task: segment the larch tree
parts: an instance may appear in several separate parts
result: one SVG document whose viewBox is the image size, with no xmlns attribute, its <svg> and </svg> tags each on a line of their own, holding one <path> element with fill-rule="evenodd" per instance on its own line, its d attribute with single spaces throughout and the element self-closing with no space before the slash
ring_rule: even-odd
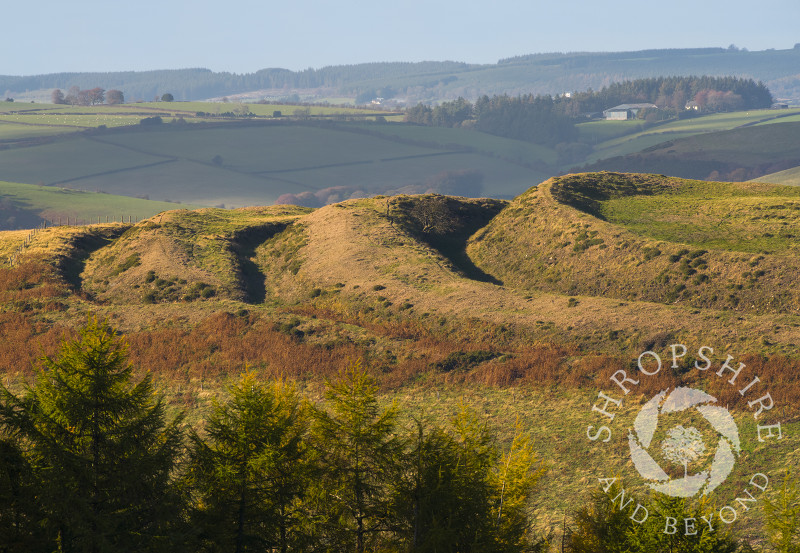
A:
<svg viewBox="0 0 800 553">
<path fill-rule="evenodd" d="M 198 499 L 196 519 L 201 530 L 201 539 L 210 551 L 224 550 L 237 552 L 274 550 L 283 553 L 300 550 L 303 541 L 299 507 L 308 481 L 308 466 L 306 459 L 307 410 L 294 387 L 284 382 L 262 383 L 249 371 L 238 382 L 227 389 L 229 399 L 224 403 L 215 403 L 206 421 L 205 435 L 193 434 L 192 439 L 192 457 L 190 474 Z"/>
<path fill-rule="evenodd" d="M 764 498 L 763 503 L 763 508 L 765 516 L 765 527 L 768 533 L 769 542 L 778 553 L 800 553 L 800 487 L 796 476 L 792 475 L 787 471 L 781 484 L 779 484 L 771 495 Z"/>
<path fill-rule="evenodd" d="M 315 410 L 315 437 L 317 444 L 318 461 L 323 475 L 319 480 L 317 499 L 320 507 L 320 531 L 325 532 L 329 539 L 325 547 L 330 550 L 353 551 L 360 553 L 374 549 L 373 545 L 381 542 L 381 537 L 390 527 L 393 520 L 391 487 L 398 480 L 402 445 L 395 435 L 397 411 L 393 406 L 385 410 L 378 404 L 377 395 L 378 386 L 357 361 L 341 372 L 336 380 L 328 381 L 325 396 L 327 410 Z"/>
<path fill-rule="evenodd" d="M 543 471 L 528 436 L 518 425 L 516 434 L 506 452 L 502 453 L 485 421 L 463 406 L 448 429 L 432 424 L 421 417 L 415 420 L 415 436 L 410 439 L 406 457 L 404 475 L 397 489 L 396 509 L 409 550 L 415 553 L 466 553 L 492 551 L 511 553 L 543 551 L 546 546 L 544 540 L 534 537 L 527 510 L 534 487 Z"/>
<path fill-rule="evenodd" d="M 514 437 L 507 450 L 500 457 L 492 472 L 491 480 L 493 487 L 493 502 L 492 517 L 496 542 L 505 553 L 540 550 L 545 550 L 544 540 L 534 535 L 528 513 L 529 502 L 536 485 L 546 470 L 534 450 L 530 435 L 523 431 L 518 420 Z"/>
</svg>

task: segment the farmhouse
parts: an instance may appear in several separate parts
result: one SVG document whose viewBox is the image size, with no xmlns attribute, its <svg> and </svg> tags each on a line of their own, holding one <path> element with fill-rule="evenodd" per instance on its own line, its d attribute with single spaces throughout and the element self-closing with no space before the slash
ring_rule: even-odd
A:
<svg viewBox="0 0 800 553">
<path fill-rule="evenodd" d="M 640 111 L 644 109 L 658 109 L 655 104 L 647 103 L 640 103 L 636 104 L 622 104 L 603 111 L 603 115 L 606 120 L 622 120 L 635 119 Z"/>
</svg>

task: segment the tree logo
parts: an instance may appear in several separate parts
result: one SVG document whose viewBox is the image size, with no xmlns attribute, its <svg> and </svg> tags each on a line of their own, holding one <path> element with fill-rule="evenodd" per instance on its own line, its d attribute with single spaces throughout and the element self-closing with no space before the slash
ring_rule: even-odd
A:
<svg viewBox="0 0 800 553">
<path fill-rule="evenodd" d="M 726 408 L 716 405 L 717 399 L 700 390 L 686 387 L 678 387 L 670 393 L 666 390 L 659 393 L 646 403 L 635 418 L 633 430 L 629 431 L 628 438 L 631 458 L 636 469 L 653 490 L 674 497 L 688 498 L 700 494 L 707 495 L 724 482 L 731 472 L 741 449 L 738 428 L 731 414 Z M 661 455 L 665 460 L 683 467 L 683 477 L 671 477 L 653 457 L 650 452 L 659 449 L 653 443 L 660 425 L 664 425 L 670 414 L 690 411 L 694 411 L 708 423 L 718 436 L 715 452 L 709 466 L 690 474 L 689 464 L 702 459 L 707 450 L 703 434 L 694 426 L 685 427 L 681 424 L 671 425 L 659 443 Z"/>
<path fill-rule="evenodd" d="M 777 444 L 784 436 L 781 422 L 776 419 L 776 405 L 768 386 L 746 363 L 725 352 L 718 353 L 710 346 L 701 346 L 690 355 L 688 346 L 681 344 L 671 344 L 660 351 L 645 350 L 630 367 L 616 369 L 608 378 L 609 391 L 599 391 L 591 406 L 592 424 L 587 424 L 585 434 L 588 441 L 604 448 L 607 458 L 619 452 L 629 454 L 633 472 L 658 496 L 681 499 L 705 498 L 718 493 L 725 504 L 714 513 L 715 519 L 730 525 L 752 508 L 769 486 L 769 477 L 761 472 L 754 472 L 745 480 L 746 465 L 739 462 L 743 444 L 755 439 L 758 444 Z M 606 495 L 615 489 L 613 499 L 621 511 L 631 506 L 630 520 L 642 525 L 651 516 L 645 504 L 634 500 L 630 489 L 614 487 L 620 476 L 606 474 L 597 479 Z M 643 396 L 634 395 L 634 402 L 643 399 L 641 406 L 629 411 L 623 406 L 633 390 L 644 390 L 645 384 L 652 391 Z M 756 425 L 738 424 L 727 405 L 749 412 Z M 664 533 L 677 533 L 676 519 L 665 514 Z M 690 517 L 685 520 L 685 535 L 696 535 L 695 519 Z M 715 397 L 698 388 L 707 386 L 719 389 Z M 711 519 L 701 517 L 713 532 Z M 734 483 L 744 479 L 747 483 L 740 488 Z M 748 418 L 747 412 L 736 415 Z M 666 366 L 674 372 L 662 371 Z"/>
</svg>

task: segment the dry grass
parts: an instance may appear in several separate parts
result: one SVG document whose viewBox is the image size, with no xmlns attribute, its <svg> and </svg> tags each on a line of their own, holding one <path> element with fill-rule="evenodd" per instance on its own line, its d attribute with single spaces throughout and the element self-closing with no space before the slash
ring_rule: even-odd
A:
<svg viewBox="0 0 800 553">
<path fill-rule="evenodd" d="M 470 240 L 468 251 L 480 268 L 510 285 L 523 290 L 612 298 L 628 301 L 645 301 L 707 309 L 728 310 L 740 313 L 797 313 L 800 308 L 800 291 L 792 284 L 800 267 L 795 256 L 783 251 L 774 254 L 733 251 L 644 237 L 622 226 L 609 223 L 597 217 L 605 200 L 612 196 L 603 187 L 608 174 L 589 174 L 555 178 L 522 195 Z M 701 182 L 665 178 L 660 188 L 649 181 L 647 186 L 637 181 L 636 176 L 610 174 L 621 182 L 614 194 L 641 194 L 641 203 L 657 197 L 668 206 L 677 186 L 686 186 L 689 199 L 707 204 L 715 200 L 702 200 Z M 737 230 L 748 225 L 751 241 L 773 227 L 762 227 L 761 217 L 730 209 L 730 202 L 718 201 L 726 204 L 716 210 L 718 224 L 729 212 L 738 214 Z M 685 214 L 669 215 L 667 208 L 659 212 L 665 220 L 660 226 L 691 227 Z M 751 193 L 777 194 L 772 203 L 780 201 L 779 191 L 752 191 L 753 184 L 727 185 L 734 196 L 738 186 L 743 197 Z M 582 207 L 582 212 L 566 202 Z"/>
<path fill-rule="evenodd" d="M 246 307 L 252 314 L 234 317 L 247 339 L 270 351 L 305 351 L 284 356 L 306 356 L 320 348 L 336 351 L 348 348 L 346 356 L 364 356 L 390 388 L 430 375 L 439 383 L 470 381 L 502 386 L 527 382 L 586 384 L 592 373 L 570 359 L 596 351 L 606 361 L 634 356 L 650 337 L 668 333 L 671 340 L 750 352 L 792 355 L 800 339 L 797 315 L 696 308 L 683 302 L 673 305 L 581 295 L 567 296 L 531 288 L 564 286 L 606 280 L 646 279 L 648 263 L 665 263 L 666 251 L 646 261 L 636 256 L 644 252 L 646 241 L 625 248 L 589 246 L 580 256 L 562 252 L 564 259 L 537 272 L 542 245 L 554 235 L 577 225 L 612 226 L 554 201 L 545 185 L 520 197 L 472 238 L 469 251 L 478 259 L 504 260 L 516 275 L 504 285 L 469 279 L 448 258 L 420 238 L 391 208 L 393 201 L 414 202 L 413 196 L 350 201 L 313 211 L 272 208 L 233 210 L 174 211 L 131 227 L 121 236 L 90 255 L 83 276 L 83 287 L 108 304 L 53 299 L 77 308 L 62 317 L 71 327 L 75 314 L 93 310 L 108 314 L 137 340 L 144 340 L 142 351 L 153 349 L 145 365 L 184 375 L 219 375 L 240 362 L 269 365 L 268 353 L 235 353 L 239 337 L 219 329 L 219 337 L 204 337 L 207 322 L 219 312 L 234 313 Z M 222 279 L 241 282 L 240 268 L 249 258 L 265 280 L 266 302 L 258 306 L 245 306 Z M 56 229 L 49 236 L 42 232 L 33 245 L 64 259 L 75 255 L 88 233 Z M 441 375 L 430 369 L 452 354 L 491 351 L 499 356 L 463 370 Z M 291 312 L 318 328 L 300 341 L 268 328 Z M 249 241 L 249 253 L 234 249 L 246 233 L 265 228 L 276 221 L 296 221 L 283 232 Z M 199 282 L 214 288 L 216 295 L 190 303 L 180 300 Z M 617 270 L 596 255 L 612 250 L 620 257 Z M 141 304 L 146 292 L 157 287 L 162 294 L 152 306 Z M 459 200 L 465 209 L 481 209 L 479 200 Z M 624 229 L 595 234 L 619 241 Z M 709 255 L 692 258 L 706 260 L 709 272 L 719 262 Z M 250 328 L 266 329 L 260 343 Z M 281 361 L 274 366 L 286 371 L 292 363 Z M 648 283 L 638 293 L 644 294 L 653 287 Z M 214 342 L 229 336 L 230 345 Z"/>
<path fill-rule="evenodd" d="M 263 241 L 309 210 L 284 206 L 264 208 L 180 210 L 166 212 L 133 226 L 111 245 L 94 253 L 88 261 L 83 275 L 86 289 L 101 299 L 118 303 L 157 302 L 218 296 L 239 300 L 248 299 L 246 276 L 247 257 L 253 242 Z M 209 295 L 202 296 L 201 291 L 209 289 Z"/>
</svg>

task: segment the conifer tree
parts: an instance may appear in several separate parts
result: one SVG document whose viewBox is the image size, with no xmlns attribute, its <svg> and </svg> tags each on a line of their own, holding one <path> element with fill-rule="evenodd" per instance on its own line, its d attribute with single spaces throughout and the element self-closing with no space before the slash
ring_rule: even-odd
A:
<svg viewBox="0 0 800 553">
<path fill-rule="evenodd" d="M 191 474 L 199 497 L 198 521 L 202 527 L 203 539 L 208 549 L 237 552 L 275 550 L 282 552 L 299 549 L 301 544 L 299 501 L 303 498 L 307 480 L 306 445 L 304 440 L 308 425 L 306 411 L 295 388 L 283 382 L 268 384 L 260 383 L 254 374 L 247 372 L 240 381 L 227 389 L 229 400 L 223 404 L 216 403 L 206 422 L 206 437 L 193 435 Z"/>
<path fill-rule="evenodd" d="M 44 543 L 36 523 L 41 517 L 36 501 L 36 490 L 30 465 L 23 455 L 18 443 L 14 439 L 0 439 L 0 552 L 24 551 L 31 552 L 43 550 Z"/>
<path fill-rule="evenodd" d="M 578 508 L 573 517 L 573 525 L 565 539 L 567 551 L 571 553 L 628 553 L 632 550 L 631 535 L 636 525 L 630 518 L 633 509 L 628 503 L 624 506 L 615 503 L 612 498 L 617 497 L 622 488 L 618 483 L 614 482 L 608 489 L 607 493 L 600 489 L 593 492 L 591 501 L 588 505 Z"/>
<path fill-rule="evenodd" d="M 797 479 L 787 472 L 782 482 L 772 495 L 764 498 L 765 527 L 769 535 L 769 541 L 776 551 L 780 553 L 800 553 L 800 490 Z"/>
<path fill-rule="evenodd" d="M 538 480 L 543 476 L 545 470 L 533 448 L 529 434 L 525 433 L 518 421 L 513 439 L 508 449 L 499 459 L 492 472 L 491 480 L 493 488 L 494 498 L 492 517 L 495 530 L 496 541 L 501 551 L 508 552 L 518 552 L 545 549 L 545 541 L 534 536 L 529 520 L 528 505 Z"/>
<path fill-rule="evenodd" d="M 605 490 L 596 490 L 591 505 L 578 509 L 574 517 L 574 526 L 566 540 L 566 550 L 571 553 L 618 553 L 668 551 L 674 553 L 730 553 L 752 551 L 744 544 L 739 544 L 736 540 L 713 515 L 715 510 L 707 499 L 694 500 L 657 495 L 648 502 L 649 516 L 642 524 L 633 520 L 636 502 L 626 500 L 626 493 L 620 483 L 615 481 Z M 686 520 L 691 521 L 691 531 L 686 531 Z M 713 521 L 711 529 L 702 517 Z"/>
<path fill-rule="evenodd" d="M 323 472 L 317 498 L 321 510 L 319 530 L 325 533 L 328 541 L 324 546 L 329 549 L 362 553 L 373 548 L 392 524 L 391 489 L 399 475 L 402 444 L 395 436 L 397 411 L 394 406 L 382 410 L 377 401 L 378 386 L 362 367 L 360 362 L 355 362 L 340 373 L 338 380 L 328 381 L 325 397 L 328 410 L 315 410 L 315 431 L 320 467 Z"/>
<path fill-rule="evenodd" d="M 181 416 L 168 421 L 163 398 L 155 394 L 150 375 L 133 384 L 133 370 L 127 359 L 127 346 L 106 323 L 91 319 L 76 339 L 63 342 L 56 358 L 43 358 L 34 384 L 26 387 L 21 398 L 2 388 L 3 425 L 19 439 L 36 478 L 44 525 L 51 542 L 49 550 L 90 552 L 155 551 L 167 546 L 169 526 L 181 513 L 179 499 L 172 478 L 176 460 L 182 445 Z"/>
<path fill-rule="evenodd" d="M 420 419 L 416 421 L 416 435 L 412 440 L 407 464 L 406 477 L 399 487 L 398 510 L 406 521 L 411 552 L 452 553 L 491 550 L 492 540 L 492 522 L 491 515 L 492 491 L 489 476 L 496 451 L 485 425 L 465 409 L 454 419 L 456 429 L 449 431 Z"/>
<path fill-rule="evenodd" d="M 485 422 L 468 409 L 463 407 L 454 419 L 450 430 L 428 423 L 422 418 L 416 420 L 416 436 L 410 440 L 411 447 L 407 459 L 406 477 L 398 488 L 398 516 L 404 522 L 410 549 L 415 552 L 460 553 L 484 551 L 520 552 L 542 550 L 545 543 L 534 538 L 526 509 L 535 484 L 542 472 L 528 436 L 517 427 L 517 433 L 507 452 L 501 455 L 494 436 Z"/>
</svg>

